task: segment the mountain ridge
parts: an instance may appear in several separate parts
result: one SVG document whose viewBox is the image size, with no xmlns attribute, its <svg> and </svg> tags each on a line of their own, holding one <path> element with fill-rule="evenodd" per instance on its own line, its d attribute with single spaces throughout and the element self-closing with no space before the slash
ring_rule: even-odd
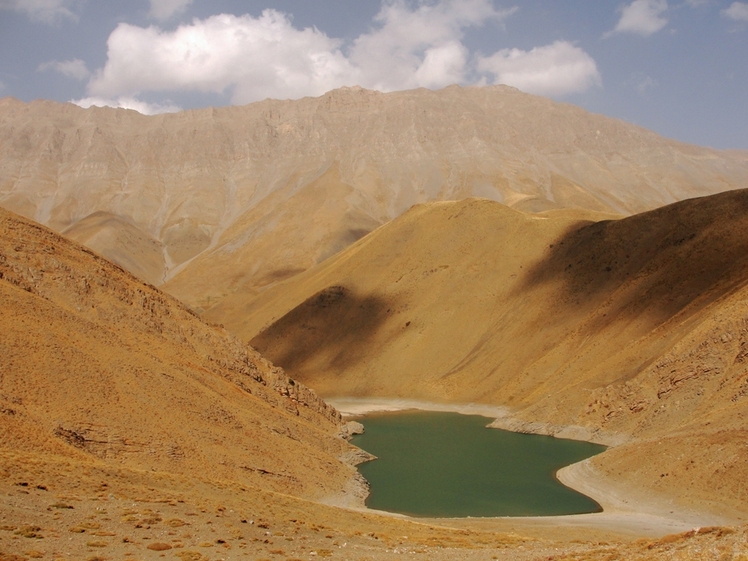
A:
<svg viewBox="0 0 748 561">
<path fill-rule="evenodd" d="M 212 108 L 148 117 L 133 111 L 73 106 L 44 101 L 26 104 L 5 98 L 0 104 L 0 205 L 93 244 L 94 249 L 129 267 L 147 253 L 152 263 L 136 272 L 158 286 L 168 280 L 167 290 L 197 309 L 205 309 L 237 289 L 255 291 L 313 265 L 420 202 L 482 196 L 528 211 L 567 207 L 630 214 L 686 198 L 739 187 L 748 175 L 748 161 L 738 153 L 701 148 L 669 140 L 636 126 L 502 86 L 463 88 L 455 86 L 438 91 L 416 90 L 384 94 L 356 88 L 337 89 L 320 97 L 289 101 L 268 100 L 240 107 Z M 102 211 L 132 232 L 123 238 L 94 218 Z"/>
</svg>

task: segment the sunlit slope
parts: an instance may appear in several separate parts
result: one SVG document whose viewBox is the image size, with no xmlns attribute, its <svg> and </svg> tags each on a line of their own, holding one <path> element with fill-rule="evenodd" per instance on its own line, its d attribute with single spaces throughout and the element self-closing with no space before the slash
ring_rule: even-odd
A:
<svg viewBox="0 0 748 561">
<path fill-rule="evenodd" d="M 260 289 L 304 271 L 343 249 L 381 224 L 362 211 L 351 207 L 349 199 L 357 197 L 352 187 L 341 182 L 337 166 L 333 167 L 302 189 L 281 189 L 259 202 L 256 206 L 239 217 L 221 236 L 215 249 L 204 252 L 182 268 L 181 272 L 163 286 L 164 290 L 194 305 L 200 310 L 208 308 L 235 291 L 251 296 Z"/>
<path fill-rule="evenodd" d="M 336 436 L 340 428 L 339 414 L 306 388 L 288 379 L 283 372 L 221 329 L 207 325 L 176 300 L 139 281 L 113 264 L 40 226 L 0 210 L 0 276 L 2 376 L 0 394 L 0 446 L 8 450 L 54 454 L 72 458 L 100 459 L 117 466 L 228 480 L 315 499 L 343 491 L 354 476 L 353 468 L 337 460 L 350 446 Z"/>
<path fill-rule="evenodd" d="M 511 406 L 514 416 L 498 424 L 514 429 L 632 444 L 605 454 L 595 461 L 624 479 L 700 501 L 711 500 L 740 509 L 746 497 L 739 484 L 748 477 L 745 416 L 748 411 L 748 191 L 737 191 L 679 203 L 625 219 L 592 221 L 565 210 L 529 216 L 487 200 L 422 205 L 376 231 L 331 260 L 264 293 L 252 302 L 227 300 L 207 314 L 250 341 L 256 348 L 323 395 L 407 397 L 458 402 L 478 401 Z M 681 476 L 667 479 L 666 475 L 678 467 Z M 670 445 L 658 448 L 658 441 L 666 436 Z"/>
<path fill-rule="evenodd" d="M 288 101 L 268 100 L 243 106 L 146 116 L 124 109 L 88 108 L 42 101 L 24 103 L 8 98 L 0 100 L 0 205 L 61 231 L 65 230 L 148 281 L 160 284 L 194 308 L 206 309 L 236 290 L 250 294 L 316 264 L 417 203 L 479 196 L 499 201 L 515 209 L 534 212 L 552 208 L 578 208 L 629 214 L 698 195 L 710 194 L 742 186 L 748 178 L 748 162 L 744 153 L 713 150 L 677 143 L 635 126 L 503 86 L 466 88 L 452 87 L 438 91 L 422 90 L 386 93 L 344 87 L 317 98 Z"/>
<path fill-rule="evenodd" d="M 231 331 L 249 340 L 272 323 L 279 320 L 254 341 L 301 376 L 311 375 L 322 392 L 346 395 L 406 392 L 417 386 L 421 395 L 430 397 L 449 396 L 449 389 L 438 380 L 459 365 L 496 321 L 496 307 L 504 311 L 514 285 L 527 268 L 527 262 L 541 257 L 547 248 L 546 240 L 555 238 L 578 220 L 564 211 L 554 219 L 524 214 L 487 200 L 472 200 L 456 203 L 438 203 L 416 206 L 397 220 L 381 228 L 318 267 L 263 293 L 259 298 L 245 303 L 235 294 L 207 313 L 207 318 L 224 323 Z M 473 393 L 477 389 L 455 385 L 456 397 Z M 387 380 L 370 374 L 381 369 Z"/>
</svg>

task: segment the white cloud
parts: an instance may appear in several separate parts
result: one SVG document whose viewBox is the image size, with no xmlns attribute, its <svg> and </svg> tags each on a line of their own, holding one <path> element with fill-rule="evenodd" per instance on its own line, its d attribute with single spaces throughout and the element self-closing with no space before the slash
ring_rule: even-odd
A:
<svg viewBox="0 0 748 561">
<path fill-rule="evenodd" d="M 73 4 L 73 0 L 0 0 L 0 9 L 10 10 L 25 14 L 33 21 L 51 24 L 56 23 L 63 19 L 67 19 L 78 20 L 77 15 L 69 8 Z"/>
<path fill-rule="evenodd" d="M 630 4 L 621 9 L 621 17 L 615 28 L 610 32 L 605 35 L 608 36 L 614 33 L 633 33 L 645 36 L 651 35 L 662 29 L 669 22 L 664 15 L 668 8 L 667 0 L 635 0 Z"/>
<path fill-rule="evenodd" d="M 638 92 L 643 95 L 649 90 L 654 88 L 658 85 L 656 80 L 650 77 L 646 77 L 638 83 L 636 87 Z"/>
<path fill-rule="evenodd" d="M 630 85 L 634 87 L 640 95 L 646 95 L 648 91 L 656 88 L 660 85 L 656 80 L 649 76 L 640 73 L 636 73 L 631 76 L 631 79 L 627 81 L 627 85 Z"/>
<path fill-rule="evenodd" d="M 385 3 L 375 19 L 378 26 L 355 40 L 350 52 L 350 60 L 363 74 L 363 81 L 360 85 L 382 91 L 387 91 L 417 87 L 439 87 L 462 81 L 466 77 L 468 52 L 462 43 L 464 29 L 482 25 L 491 19 L 501 21 L 518 9 L 496 10 L 489 0 L 444 0 L 434 3 L 419 2 L 414 8 L 403 0 L 393 0 Z"/>
<path fill-rule="evenodd" d="M 133 97 L 145 91 L 189 90 L 207 92 L 231 91 L 233 103 L 245 103 L 268 97 L 297 97 L 322 94 L 341 85 L 357 85 L 385 91 L 415 87 L 439 87 L 466 80 L 470 52 L 461 42 L 464 28 L 504 18 L 516 10 L 495 10 L 490 0 L 447 0 L 410 2 L 390 0 L 384 2 L 372 29 L 354 40 L 347 56 L 342 51 L 343 42 L 313 28 L 296 29 L 286 15 L 274 10 L 266 10 L 258 17 L 220 14 L 166 32 L 156 27 L 143 28 L 121 23 L 108 38 L 108 62 L 89 82 L 88 95 L 106 98 Z"/>
<path fill-rule="evenodd" d="M 583 50 L 566 41 L 557 41 L 552 44 L 525 51 L 518 49 L 504 49 L 491 56 L 478 59 L 478 69 L 483 72 L 493 74 L 495 78 L 493 82 L 513 86 L 523 91 L 536 94 L 553 96 L 581 92 L 594 86 L 601 86 L 601 78 L 593 58 Z"/>
<path fill-rule="evenodd" d="M 728 8 L 722 11 L 724 15 L 734 20 L 739 21 L 744 21 L 748 22 L 748 3 L 735 1 Z"/>
<path fill-rule="evenodd" d="M 243 103 L 267 97 L 319 95 L 356 77 L 352 66 L 339 50 L 340 42 L 315 29 L 296 30 L 285 15 L 273 10 L 265 10 L 260 17 L 217 15 L 204 20 L 197 19 L 170 32 L 163 31 L 156 27 L 143 28 L 121 23 L 108 38 L 108 59 L 104 68 L 97 72 L 88 85 L 89 95 L 109 98 L 136 95 L 145 91 L 189 90 L 207 92 L 222 92 L 233 87 L 232 102 Z"/>
<path fill-rule="evenodd" d="M 193 0 L 150 0 L 150 7 L 149 16 L 155 19 L 163 21 L 168 19 L 177 14 L 182 12 L 191 4 Z"/>
<path fill-rule="evenodd" d="M 458 41 L 452 41 L 440 46 L 427 49 L 424 53 L 423 59 L 412 77 L 419 87 L 437 88 L 460 82 L 463 80 L 469 53 L 468 49 Z"/>
<path fill-rule="evenodd" d="M 80 80 L 86 80 L 91 74 L 87 68 L 85 62 L 79 59 L 71 59 L 73 60 L 61 61 L 50 61 L 40 64 L 37 71 L 54 70 L 68 77 Z"/>
<path fill-rule="evenodd" d="M 95 97 L 89 97 L 77 100 L 71 100 L 71 102 L 84 108 L 88 108 L 92 106 L 132 109 L 146 115 L 179 112 L 181 108 L 172 104 L 161 104 L 144 102 L 132 97 L 123 96 L 115 99 L 110 99 Z"/>
<path fill-rule="evenodd" d="M 560 42 L 525 53 L 521 51 L 503 51 L 485 59 L 472 55 L 463 40 L 466 29 L 483 25 L 489 21 L 501 22 L 518 9 L 497 10 L 491 0 L 385 0 L 370 30 L 345 45 L 343 41 L 329 36 L 315 28 L 297 29 L 285 14 L 268 8 L 259 17 L 221 14 L 179 26 L 176 30 L 166 31 L 156 26 L 145 28 L 122 23 L 112 32 L 108 40 L 108 58 L 105 66 L 94 73 L 87 86 L 88 99 L 133 101 L 146 92 L 192 91 L 230 94 L 232 103 L 240 104 L 268 98 L 295 98 L 320 95 L 336 87 L 357 85 L 382 91 L 402 90 L 417 87 L 439 88 L 455 83 L 475 83 L 479 78 L 477 71 L 492 73 L 530 91 L 554 95 L 579 91 L 601 82 L 593 59 L 582 50 L 568 43 Z"/>
<path fill-rule="evenodd" d="M 109 36 L 107 64 L 89 82 L 88 95 L 103 97 L 135 96 L 144 91 L 166 91 L 183 89 L 210 92 L 232 91 L 232 103 L 245 103 L 268 97 L 301 97 L 307 95 L 320 95 L 334 88 L 346 85 L 359 85 L 384 91 L 422 86 L 438 87 L 464 81 L 470 54 L 461 41 L 463 28 L 508 16 L 516 10 L 495 10 L 489 0 L 441 0 L 435 3 L 421 1 L 412 7 L 403 0 L 391 0 L 384 3 L 372 30 L 358 37 L 351 46 L 349 57 L 343 54 L 341 40 L 329 37 L 317 29 L 295 29 L 286 15 L 274 10 L 266 10 L 258 17 L 221 14 L 202 20 L 197 19 L 170 32 L 155 27 L 143 28 L 121 23 Z"/>
</svg>

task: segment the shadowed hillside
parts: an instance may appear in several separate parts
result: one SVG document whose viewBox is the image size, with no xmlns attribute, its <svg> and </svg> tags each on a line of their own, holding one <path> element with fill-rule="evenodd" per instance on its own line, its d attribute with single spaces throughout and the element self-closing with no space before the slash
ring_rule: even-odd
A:
<svg viewBox="0 0 748 561">
<path fill-rule="evenodd" d="M 616 299 L 617 307 L 607 314 L 612 317 L 650 315 L 654 325 L 663 322 L 688 306 L 709 304 L 716 297 L 745 282 L 748 257 L 748 199 L 743 192 L 704 199 L 694 199 L 622 220 L 602 221 L 571 231 L 551 245 L 548 256 L 531 268 L 517 293 L 533 290 L 534 286 L 562 280 L 567 298 L 560 301 L 558 313 L 564 313 L 563 305 L 581 298 L 596 301 L 601 294 L 607 296 L 625 287 L 626 295 Z"/>
<path fill-rule="evenodd" d="M 479 402 L 510 406 L 513 414 L 496 425 L 622 445 L 592 460 L 600 471 L 635 485 L 677 497 L 685 504 L 710 504 L 713 508 L 744 511 L 742 482 L 748 475 L 744 442 L 748 375 L 745 357 L 748 335 L 748 190 L 685 201 L 632 217 L 613 220 L 563 210 L 528 216 L 487 200 L 474 200 L 418 206 L 327 262 L 248 301 L 230 298 L 208 313 L 324 395 L 400 397 L 456 402 Z M 333 285 L 357 295 L 356 299 L 381 302 L 374 317 L 352 304 L 320 311 L 312 304 Z M 360 338 L 351 321 L 360 315 L 371 322 Z"/>
</svg>

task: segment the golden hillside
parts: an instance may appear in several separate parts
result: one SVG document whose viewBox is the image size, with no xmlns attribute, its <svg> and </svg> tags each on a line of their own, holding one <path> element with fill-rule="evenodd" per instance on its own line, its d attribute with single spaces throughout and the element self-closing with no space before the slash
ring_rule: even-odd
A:
<svg viewBox="0 0 748 561">
<path fill-rule="evenodd" d="M 646 210 L 683 199 L 741 187 L 748 178 L 748 161 L 744 153 L 695 147 L 669 140 L 635 126 L 503 86 L 466 88 L 452 87 L 436 92 L 424 89 L 386 94 L 347 87 L 316 98 L 288 101 L 269 100 L 244 106 L 148 116 L 122 109 L 80 107 L 43 101 L 24 103 L 8 98 L 0 100 L 0 206 L 22 214 L 82 242 L 153 284 L 160 285 L 192 307 L 206 309 L 237 289 L 250 294 L 311 267 L 420 202 L 486 197 L 520 210 L 537 211 L 553 208 L 579 208 L 627 214 Z"/>
<path fill-rule="evenodd" d="M 350 446 L 335 436 L 340 429 L 340 415 L 306 388 L 288 379 L 281 370 L 219 328 L 205 324 L 183 305 L 80 246 L 5 211 L 0 211 L 0 286 L 3 312 L 0 354 L 3 358 L 2 393 L 0 397 L 3 447 L 18 451 L 41 451 L 77 458 L 81 452 L 129 467 L 234 480 L 264 488 L 317 498 L 346 486 L 353 470 L 335 460 Z M 331 465 L 327 474 L 317 469 L 320 464 Z"/>
<path fill-rule="evenodd" d="M 409 520 L 324 504 L 354 504 L 361 499 L 361 484 L 343 458 L 353 461 L 361 455 L 337 435 L 341 427 L 337 412 L 218 326 L 206 325 L 183 305 L 89 251 L 28 220 L 0 210 L 0 494 L 0 560 L 9 561 L 36 559 L 175 559 L 199 561 L 214 559 L 299 559 L 327 557 L 358 561 L 409 557 L 436 560 L 500 558 L 514 560 L 549 559 L 591 559 L 614 556 L 637 559 L 700 558 L 714 551 L 739 553 L 746 540 L 746 528 L 706 528 L 661 538 L 668 528 L 683 528 L 682 518 L 614 514 L 560 520 Z"/>
<path fill-rule="evenodd" d="M 317 267 L 275 286 L 251 300 L 232 295 L 205 315 L 248 340 L 266 356 L 326 397 L 347 396 L 406 398 L 456 403 L 478 402 L 507 407 L 509 414 L 495 425 L 518 430 L 589 439 L 618 446 L 591 461 L 594 474 L 671 499 L 684 506 L 697 506 L 740 517 L 748 515 L 744 482 L 748 476 L 745 420 L 748 408 L 748 190 L 681 202 L 632 217 L 611 220 L 571 211 L 552 211 L 530 216 L 486 199 L 421 205 Z"/>
</svg>

